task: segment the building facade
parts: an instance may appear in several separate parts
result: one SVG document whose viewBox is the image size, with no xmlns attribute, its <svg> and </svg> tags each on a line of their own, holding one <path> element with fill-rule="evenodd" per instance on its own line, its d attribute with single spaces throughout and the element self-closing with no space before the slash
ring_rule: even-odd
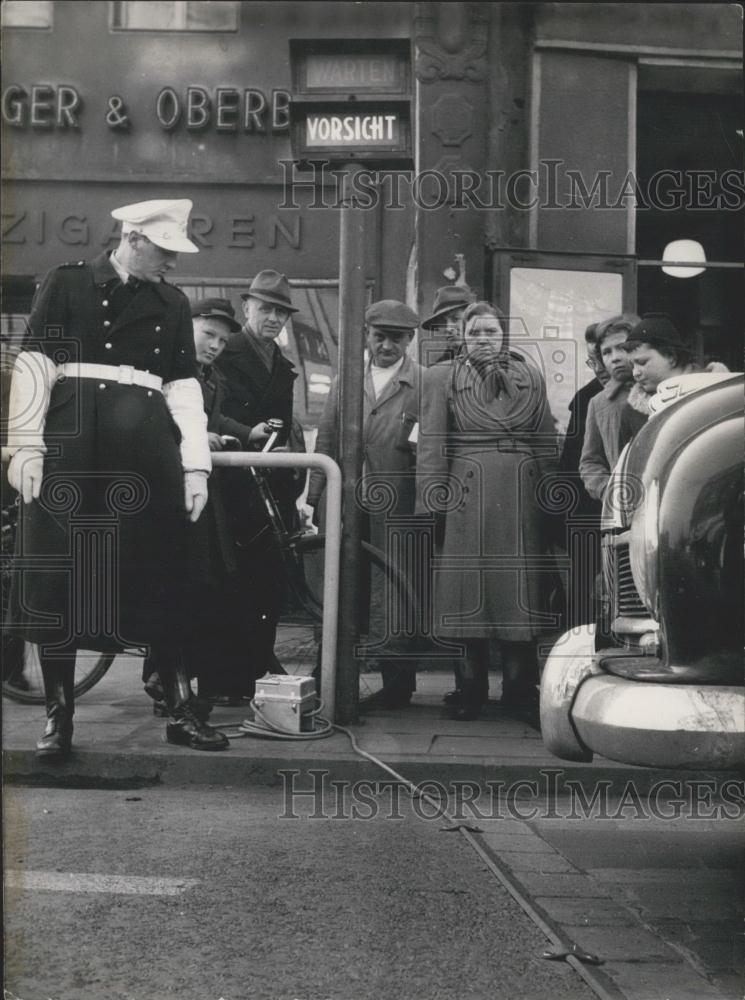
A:
<svg viewBox="0 0 745 1000">
<path fill-rule="evenodd" d="M 322 41 L 346 90 L 385 89 L 387 51 L 405 51 L 413 174 L 377 174 L 370 199 L 365 270 L 370 296 L 403 298 L 426 316 L 437 286 L 464 279 L 482 295 L 498 301 L 511 318 L 511 336 L 543 363 L 558 423 L 573 392 L 586 377 L 581 342 L 586 324 L 621 309 L 667 311 L 703 349 L 739 368 L 742 333 L 742 26 L 739 8 L 728 4 L 184 2 L 10 2 L 3 3 L 3 331 L 11 348 L 39 276 L 56 263 L 92 256 L 118 240 L 111 207 L 166 195 L 193 199 L 192 235 L 202 252 L 181 258 L 176 281 L 193 297 L 224 293 L 235 301 L 257 271 L 272 266 L 291 278 L 300 312 L 284 333 L 284 349 L 299 367 L 297 412 L 307 430 L 316 424 L 336 361 L 339 255 L 338 186 L 333 175 L 299 170 L 293 162 L 292 107 L 298 85 L 294 52 Z M 661 271 L 664 248 L 676 240 L 696 241 L 706 253 L 704 270 L 681 279 Z"/>
</svg>

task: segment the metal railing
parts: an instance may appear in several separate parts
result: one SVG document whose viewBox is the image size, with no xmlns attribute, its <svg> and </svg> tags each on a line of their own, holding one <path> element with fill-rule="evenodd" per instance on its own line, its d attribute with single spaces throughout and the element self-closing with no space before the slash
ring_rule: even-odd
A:
<svg viewBox="0 0 745 1000">
<path fill-rule="evenodd" d="M 341 473 L 338 464 L 326 455 L 284 452 L 212 452 L 213 467 L 236 467 L 247 468 L 253 466 L 276 468 L 319 468 L 326 476 L 326 508 L 323 528 L 325 535 L 321 659 L 321 690 L 323 694 L 325 715 L 331 722 L 335 722 L 336 657 L 338 626 L 340 550 L 341 544 Z"/>
</svg>

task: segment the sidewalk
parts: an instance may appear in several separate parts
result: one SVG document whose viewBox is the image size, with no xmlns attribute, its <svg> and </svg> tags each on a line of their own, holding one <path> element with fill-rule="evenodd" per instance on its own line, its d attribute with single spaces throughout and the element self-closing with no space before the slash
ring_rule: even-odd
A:
<svg viewBox="0 0 745 1000">
<path fill-rule="evenodd" d="M 215 753 L 197 752 L 165 743 L 165 719 L 155 718 L 140 681 L 141 662 L 133 657 L 119 656 L 98 686 L 80 698 L 76 707 L 74 753 L 63 765 L 37 761 L 33 749 L 43 727 L 44 709 L 3 700 L 3 755 L 5 782 L 27 784 L 61 784 L 78 787 L 143 787 L 151 785 L 214 784 L 223 786 L 280 783 L 279 770 L 296 769 L 306 774 L 313 769 L 327 769 L 329 780 L 383 779 L 384 771 L 355 752 L 346 734 L 339 732 L 325 739 L 299 742 L 246 737 L 231 740 L 229 751 Z M 574 764 L 557 760 L 544 748 L 536 722 L 491 702 L 480 721 L 466 723 L 449 720 L 441 696 L 453 686 L 450 672 L 418 672 L 416 693 L 410 706 L 400 710 L 377 709 L 350 727 L 362 749 L 384 761 L 410 780 L 504 782 L 506 787 L 519 780 L 537 780 L 554 796 L 569 779 L 594 786 L 603 780 L 612 794 L 621 794 L 631 778 L 640 793 L 671 772 L 626 766 L 598 758 L 591 764 Z M 236 726 L 247 716 L 247 707 L 216 707 L 209 721 L 216 726 Z M 380 686 L 379 674 L 363 674 L 362 693 L 367 695 Z M 499 673 L 489 678 L 492 698 L 499 692 Z M 544 770 L 560 772 L 556 776 L 541 774 Z"/>
</svg>

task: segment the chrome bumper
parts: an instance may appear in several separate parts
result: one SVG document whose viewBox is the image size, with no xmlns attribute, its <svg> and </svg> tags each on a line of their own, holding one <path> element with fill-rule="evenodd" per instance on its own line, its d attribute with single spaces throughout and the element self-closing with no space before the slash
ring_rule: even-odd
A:
<svg viewBox="0 0 745 1000">
<path fill-rule="evenodd" d="M 564 634 L 551 650 L 541 681 L 541 726 L 544 744 L 555 755 L 565 760 L 590 761 L 595 753 L 616 761 L 647 766 L 699 769 L 735 769 L 745 767 L 745 688 L 739 686 L 657 683 L 610 675 L 601 670 L 594 650 L 594 627 L 587 626 Z"/>
</svg>

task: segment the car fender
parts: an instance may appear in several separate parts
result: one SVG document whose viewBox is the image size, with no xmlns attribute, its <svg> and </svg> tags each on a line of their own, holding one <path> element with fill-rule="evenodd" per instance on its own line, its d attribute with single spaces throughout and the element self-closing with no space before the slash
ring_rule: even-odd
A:
<svg viewBox="0 0 745 1000">
<path fill-rule="evenodd" d="M 578 737 L 571 718 L 572 706 L 580 686 L 590 676 L 599 672 L 595 659 L 595 624 L 590 624 L 571 629 L 563 634 L 553 646 L 542 672 L 540 698 L 540 717 L 542 738 L 547 749 L 560 759 L 588 762 L 592 760 L 594 754 Z"/>
</svg>

